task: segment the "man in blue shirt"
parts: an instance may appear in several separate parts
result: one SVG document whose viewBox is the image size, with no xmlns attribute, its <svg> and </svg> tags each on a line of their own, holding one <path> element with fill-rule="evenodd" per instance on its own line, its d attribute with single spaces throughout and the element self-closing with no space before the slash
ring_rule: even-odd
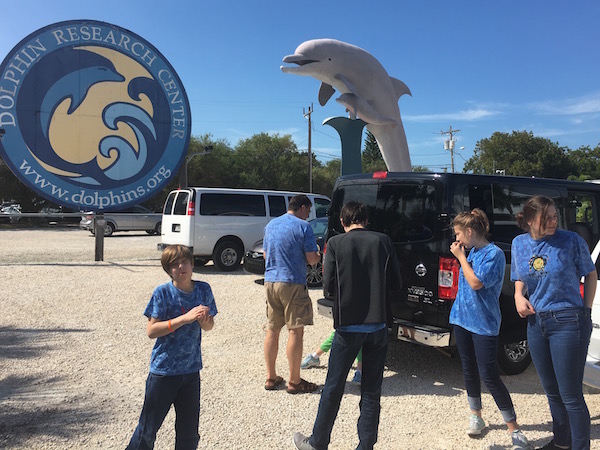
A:
<svg viewBox="0 0 600 450">
<path fill-rule="evenodd" d="M 334 297 L 333 317 L 336 331 L 331 350 L 328 371 L 311 437 L 306 437 L 300 433 L 295 433 L 293 441 L 298 450 L 320 450 L 328 448 L 333 426 L 338 413 L 348 373 L 361 347 L 363 355 L 363 371 L 361 387 L 360 414 L 357 425 L 359 441 L 358 450 L 372 449 L 377 440 L 380 411 L 380 400 L 384 366 L 388 342 L 388 311 L 391 292 L 401 289 L 401 277 L 393 243 L 387 235 L 366 230 L 367 214 L 365 205 L 357 202 L 349 202 L 341 209 L 341 224 L 346 232 L 329 239 L 323 265 L 323 290 Z"/>
<path fill-rule="evenodd" d="M 311 227 L 307 222 L 312 204 L 307 195 L 298 195 L 290 199 L 287 213 L 271 221 L 265 228 L 263 244 L 265 257 L 265 285 L 267 297 L 267 327 L 264 345 L 264 351 L 267 371 L 266 390 L 275 390 L 284 383 L 283 377 L 276 375 L 276 360 L 278 352 L 280 330 L 286 324 L 289 334 L 286 352 L 289 365 L 289 376 L 287 392 L 291 394 L 313 392 L 318 386 L 300 378 L 300 370 L 303 348 L 303 339 L 304 325 L 313 325 L 313 310 L 306 284 L 306 264 L 315 264 L 320 261 L 319 250 Z"/>
</svg>

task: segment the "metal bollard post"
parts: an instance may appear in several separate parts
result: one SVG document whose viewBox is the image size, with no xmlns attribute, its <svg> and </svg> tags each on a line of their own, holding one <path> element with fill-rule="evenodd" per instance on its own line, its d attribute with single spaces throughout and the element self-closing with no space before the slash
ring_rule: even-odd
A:
<svg viewBox="0 0 600 450">
<path fill-rule="evenodd" d="M 95 248 L 95 261 L 103 261 L 104 247 L 104 232 L 106 224 L 103 213 L 95 215 L 94 222 Z"/>
</svg>

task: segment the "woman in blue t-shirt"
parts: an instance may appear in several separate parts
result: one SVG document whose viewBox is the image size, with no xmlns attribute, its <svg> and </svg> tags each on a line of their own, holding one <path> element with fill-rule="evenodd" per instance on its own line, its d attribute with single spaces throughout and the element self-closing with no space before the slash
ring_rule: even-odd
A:
<svg viewBox="0 0 600 450">
<path fill-rule="evenodd" d="M 509 392 L 500 378 L 496 359 L 501 317 L 499 298 L 503 282 L 506 263 L 503 251 L 485 238 L 489 231 L 489 222 L 487 216 L 481 209 L 476 208 L 471 212 L 464 212 L 457 215 L 452 223 L 456 239 L 451 245 L 450 249 L 461 265 L 458 286 L 458 292 L 450 314 L 450 323 L 454 325 L 454 333 L 462 364 L 471 415 L 467 432 L 470 436 L 479 435 L 486 426 L 481 416 L 481 376 L 493 397 L 511 434 L 513 449 L 528 449 L 532 448 L 518 426 L 515 411 Z"/>
<path fill-rule="evenodd" d="M 517 215 L 517 224 L 527 232 L 514 238 L 512 245 L 512 257 L 511 278 L 515 283 L 515 302 L 517 311 L 521 317 L 527 317 L 528 323 L 527 330 L 530 353 L 548 399 L 553 422 L 553 439 L 542 449 L 590 449 L 590 415 L 583 395 L 582 382 L 587 352 L 592 328 L 591 311 L 597 283 L 597 275 L 586 242 L 576 233 L 558 229 L 558 216 L 553 200 L 544 196 L 534 196 L 526 203 L 522 212 Z M 585 276 L 583 299 L 580 293 L 580 279 Z"/>
</svg>

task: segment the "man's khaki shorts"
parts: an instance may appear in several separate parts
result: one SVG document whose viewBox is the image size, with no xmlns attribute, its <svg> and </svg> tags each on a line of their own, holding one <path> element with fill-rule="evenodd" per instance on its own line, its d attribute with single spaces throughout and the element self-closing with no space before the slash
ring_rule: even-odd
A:
<svg viewBox="0 0 600 450">
<path fill-rule="evenodd" d="M 265 282 L 267 298 L 266 302 L 267 316 L 267 330 L 279 330 L 285 325 L 290 329 L 297 328 L 308 325 L 313 325 L 313 309 L 311 300 L 306 285 L 277 282 Z"/>
</svg>

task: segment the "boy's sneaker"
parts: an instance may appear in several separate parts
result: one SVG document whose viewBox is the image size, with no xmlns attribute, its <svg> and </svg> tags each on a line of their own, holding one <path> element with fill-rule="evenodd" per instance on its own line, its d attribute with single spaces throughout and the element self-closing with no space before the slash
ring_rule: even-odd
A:
<svg viewBox="0 0 600 450">
<path fill-rule="evenodd" d="M 533 450 L 533 448 L 524 435 L 519 429 L 511 433 L 512 445 L 512 450 Z"/>
<path fill-rule="evenodd" d="M 313 367 L 318 367 L 320 364 L 320 360 L 318 357 L 314 357 L 311 353 L 302 360 L 301 365 L 301 369 L 307 369 Z"/>
<path fill-rule="evenodd" d="M 466 433 L 470 436 L 480 435 L 486 426 L 484 420 L 480 417 L 474 414 L 472 414 L 469 422 L 469 426 Z"/>
<path fill-rule="evenodd" d="M 362 374 L 360 370 L 356 370 L 352 379 L 350 382 L 355 385 L 359 385 L 361 384 Z"/>
</svg>

